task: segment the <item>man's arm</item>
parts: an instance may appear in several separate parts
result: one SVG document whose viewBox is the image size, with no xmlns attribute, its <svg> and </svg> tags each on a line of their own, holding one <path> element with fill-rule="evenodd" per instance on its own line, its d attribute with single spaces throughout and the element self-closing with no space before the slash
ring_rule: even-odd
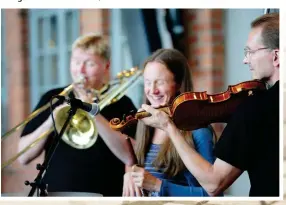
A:
<svg viewBox="0 0 286 205">
<path fill-rule="evenodd" d="M 44 133 L 46 133 L 48 130 L 53 129 L 53 124 L 52 119 L 50 113 L 50 109 L 46 109 L 40 113 L 35 117 L 28 122 L 24 128 L 20 136 L 20 138 L 18 146 L 18 152 L 22 151 L 24 149 L 32 143 Z M 20 156 L 18 160 L 22 165 L 26 165 L 28 164 L 37 157 L 45 150 L 45 146 L 47 145 L 48 140 L 51 135 L 49 135 L 37 143 L 31 148 Z M 40 108 L 48 103 L 54 94 L 55 95 L 62 91 L 62 87 L 57 89 L 51 90 L 45 93 L 41 98 L 34 110 L 34 111 Z M 57 109 L 59 108 L 57 107 L 62 107 L 61 102 L 56 102 L 58 103 L 54 103 L 53 107 Z M 54 115 L 55 117 L 55 112 Z"/>
<path fill-rule="evenodd" d="M 172 122 L 167 127 L 167 131 L 172 141 L 184 163 L 188 169 L 195 177 L 201 185 L 207 192 L 211 196 L 215 196 L 222 192 L 226 189 L 241 175 L 242 171 L 239 169 L 219 159 L 216 159 L 213 165 L 206 160 L 192 148 L 189 146 L 179 131 Z"/>
<path fill-rule="evenodd" d="M 19 141 L 18 148 L 18 152 L 20 152 L 23 150 L 32 143 L 39 137 L 44 133 L 51 129 L 52 127 L 52 120 L 50 116 L 45 122 L 34 131 L 32 133 L 25 135 L 22 136 Z M 18 159 L 19 162 L 23 165 L 27 165 L 42 153 L 44 150 L 45 145 L 48 139 L 48 136 L 47 136 L 41 140 L 31 148 L 20 156 Z"/>
<path fill-rule="evenodd" d="M 101 137 L 108 147 L 114 154 L 117 157 L 125 164 L 128 166 L 132 166 L 134 162 L 133 161 L 133 156 L 131 152 L 129 150 L 129 146 L 126 138 L 127 136 L 121 133 L 110 128 L 109 123 L 101 114 L 95 116 L 95 120 L 98 131 Z"/>
</svg>

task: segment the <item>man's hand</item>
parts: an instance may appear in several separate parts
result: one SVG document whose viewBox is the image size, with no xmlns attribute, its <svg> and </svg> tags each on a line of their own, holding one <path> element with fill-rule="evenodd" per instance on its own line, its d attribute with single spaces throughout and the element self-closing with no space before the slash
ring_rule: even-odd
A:
<svg viewBox="0 0 286 205">
<path fill-rule="evenodd" d="M 168 114 L 163 111 L 154 108 L 148 105 L 144 104 L 143 103 L 142 107 L 145 111 L 150 113 L 153 116 L 142 118 L 144 119 L 140 119 L 143 123 L 149 126 L 160 129 L 166 131 L 168 125 L 173 123 Z"/>
<path fill-rule="evenodd" d="M 93 98 L 95 97 L 92 92 L 91 89 L 83 88 L 85 87 L 81 87 L 77 86 L 79 87 L 75 87 L 75 90 L 76 98 L 78 98 L 84 102 L 91 103 L 93 102 Z"/>
</svg>

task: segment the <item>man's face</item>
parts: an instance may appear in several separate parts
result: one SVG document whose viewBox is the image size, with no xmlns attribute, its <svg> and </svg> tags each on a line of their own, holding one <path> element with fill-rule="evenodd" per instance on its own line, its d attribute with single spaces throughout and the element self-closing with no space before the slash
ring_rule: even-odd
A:
<svg viewBox="0 0 286 205">
<path fill-rule="evenodd" d="M 273 76 L 275 71 L 274 62 L 274 56 L 275 52 L 271 50 L 264 45 L 263 46 L 261 34 L 262 28 L 258 27 L 259 28 L 253 28 L 250 33 L 248 38 L 246 47 L 245 48 L 245 57 L 243 61 L 244 64 L 248 64 L 251 72 L 252 72 L 253 79 L 257 79 L 261 80 L 264 79 L 268 80 L 269 79 Z"/>
<path fill-rule="evenodd" d="M 106 60 L 99 56 L 97 56 L 93 54 L 87 50 L 86 51 L 78 48 L 73 50 L 71 58 L 70 67 L 71 75 L 74 82 L 78 80 L 80 76 L 84 78 L 85 82 L 84 86 L 87 88 L 91 88 L 100 89 L 102 85 L 104 82 L 105 75 L 106 75 L 109 69 L 109 64 Z"/>
</svg>

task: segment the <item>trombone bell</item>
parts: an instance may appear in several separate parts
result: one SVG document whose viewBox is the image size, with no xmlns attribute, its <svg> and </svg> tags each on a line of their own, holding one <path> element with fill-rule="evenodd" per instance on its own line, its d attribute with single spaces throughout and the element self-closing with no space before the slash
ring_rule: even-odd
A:
<svg viewBox="0 0 286 205">
<path fill-rule="evenodd" d="M 62 140 L 71 146 L 77 149 L 87 149 L 93 145 L 97 139 L 98 135 L 98 134 L 95 123 L 92 116 L 88 113 L 78 108 L 75 114 L 68 125 L 62 137 Z M 55 118 L 56 128 L 59 133 L 60 130 L 63 126 L 68 116 L 68 111 L 70 108 L 69 104 L 59 110 L 56 115 Z"/>
</svg>

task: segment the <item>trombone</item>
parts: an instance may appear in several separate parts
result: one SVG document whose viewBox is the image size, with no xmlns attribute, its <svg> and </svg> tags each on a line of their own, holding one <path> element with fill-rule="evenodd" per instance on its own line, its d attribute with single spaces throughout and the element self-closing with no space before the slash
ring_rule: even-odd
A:
<svg viewBox="0 0 286 205">
<path fill-rule="evenodd" d="M 7 132 L 3 135 L 1 137 L 1 141 L 5 140 L 6 138 L 16 131 L 20 130 L 20 129 L 39 114 L 45 110 L 49 107 L 49 103 L 46 104 L 33 112 L 22 122 Z M 71 84 L 62 91 L 59 95 L 64 96 L 66 96 L 72 89 L 74 85 L 72 84 Z M 59 99 L 55 99 L 56 100 L 55 102 L 59 101 L 57 100 Z"/>
<path fill-rule="evenodd" d="M 73 117 L 63 136 L 62 135 L 62 140 L 71 146 L 78 149 L 86 149 L 92 146 L 97 140 L 98 134 L 95 123 L 92 116 L 91 116 L 86 112 L 80 109 L 78 109 L 76 113 Z M 142 75 L 143 71 L 135 67 L 129 70 L 125 70 L 117 74 L 116 80 L 110 82 L 99 91 L 95 90 L 92 90 L 93 95 L 99 100 L 99 109 L 101 110 L 108 105 L 113 103 L 123 97 L 127 90 L 135 85 L 139 82 Z M 26 147 L 14 156 L 5 162 L 1 164 L 1 169 L 3 169 L 12 163 L 20 156 L 26 152 L 37 144 L 43 139 L 51 134 L 55 130 L 51 127 L 50 129 L 42 133 L 39 137 Z M 2 136 L 1 141 L 5 139 L 14 132 L 18 130 L 28 123 L 31 120 L 49 107 L 49 102 L 32 113 L 21 123 L 6 133 Z M 59 110 L 56 115 L 55 118 L 56 129 L 61 129 L 62 126 L 68 114 L 67 111 L 71 106 L 67 105 Z M 73 89 L 75 84 L 80 84 L 84 81 L 81 78 L 79 81 L 66 87 L 59 95 L 63 96 L 67 96 Z M 106 92 L 102 94 L 105 90 Z"/>
</svg>

